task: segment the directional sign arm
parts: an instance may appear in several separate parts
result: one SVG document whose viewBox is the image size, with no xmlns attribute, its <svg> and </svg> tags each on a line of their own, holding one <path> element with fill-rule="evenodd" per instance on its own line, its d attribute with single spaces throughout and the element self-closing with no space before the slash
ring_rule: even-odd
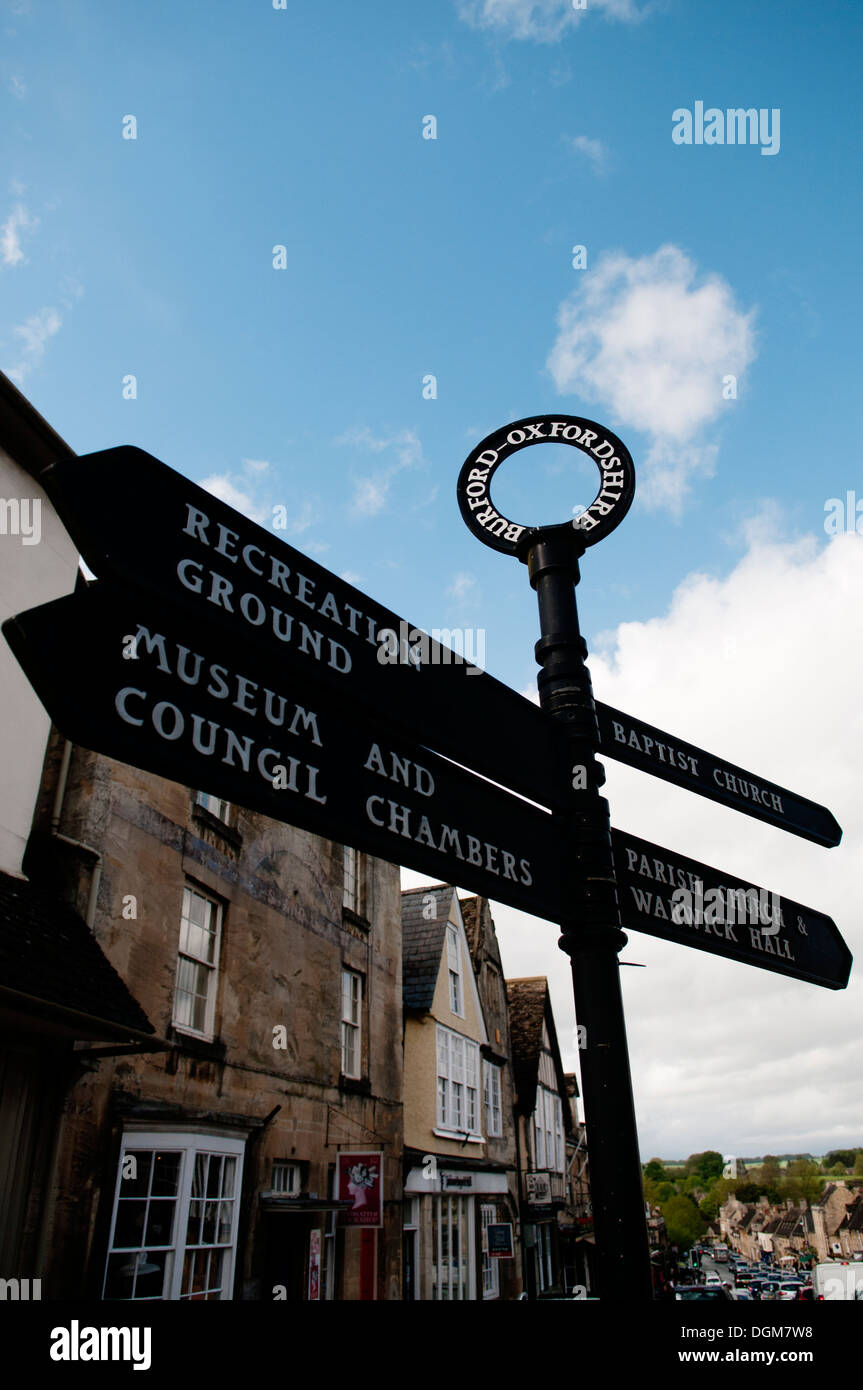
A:
<svg viewBox="0 0 863 1390">
<path fill-rule="evenodd" d="M 596 702 L 596 710 L 600 733 L 600 756 L 607 756 L 826 847 L 838 846 L 843 833 L 828 809 L 665 732 L 607 705 Z"/>
<path fill-rule="evenodd" d="M 468 652 L 452 651 L 447 630 L 437 641 L 237 511 L 140 448 L 123 446 L 52 464 L 39 478 L 89 567 L 98 576 L 186 611 L 196 623 L 216 629 L 225 648 L 244 637 L 292 677 L 324 686 L 352 708 L 359 707 L 406 736 L 548 807 L 565 804 L 569 782 L 563 741 L 554 726 L 534 704 L 472 664 Z"/>
<path fill-rule="evenodd" d="M 247 808 L 557 922 L 560 917 L 559 859 L 552 816 L 432 753 L 281 671 L 248 644 L 228 649 L 184 615 L 158 613 L 140 596 L 103 590 L 99 583 L 4 622 L 3 633 L 57 727 L 74 742 L 146 771 L 206 791 Z"/>
<path fill-rule="evenodd" d="M 829 988 L 840 989 L 846 987 L 853 958 L 831 917 L 712 867 L 613 828 L 612 842 L 623 926 Z"/>
</svg>

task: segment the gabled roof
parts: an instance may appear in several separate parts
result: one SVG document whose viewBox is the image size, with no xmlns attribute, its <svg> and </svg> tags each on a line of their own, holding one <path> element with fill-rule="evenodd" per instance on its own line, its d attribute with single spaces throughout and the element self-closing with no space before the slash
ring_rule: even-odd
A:
<svg viewBox="0 0 863 1390">
<path fill-rule="evenodd" d="M 455 888 L 449 885 L 438 885 L 402 892 L 403 963 L 403 1002 L 405 1010 L 426 1013 L 430 1012 L 439 971 L 447 923 L 450 918 Z M 428 912 L 430 895 L 434 901 L 434 915 Z"/>
<path fill-rule="evenodd" d="M 90 1021 L 82 1024 L 78 1037 L 112 1037 L 155 1032 L 152 1024 L 102 951 L 85 922 L 71 907 L 28 881 L 0 872 L 0 992 L 4 1006 L 23 1012 L 58 1017 L 65 1009 Z"/>
<path fill-rule="evenodd" d="M 544 976 L 505 980 L 510 1018 L 510 1032 L 517 1103 L 517 1109 L 525 1114 L 531 1114 L 535 1108 L 540 1054 L 543 1049 L 543 1026 L 547 1031 L 549 1046 L 554 1062 L 559 1094 L 565 1103 L 567 1095 L 567 1086 L 560 1055 L 547 981 Z M 563 1103 L 564 1128 L 568 1134 L 573 1129 L 570 1105 Z"/>
<path fill-rule="evenodd" d="M 863 1193 L 859 1193 L 847 1208 L 838 1229 L 842 1230 L 857 1231 L 863 1230 Z"/>
</svg>

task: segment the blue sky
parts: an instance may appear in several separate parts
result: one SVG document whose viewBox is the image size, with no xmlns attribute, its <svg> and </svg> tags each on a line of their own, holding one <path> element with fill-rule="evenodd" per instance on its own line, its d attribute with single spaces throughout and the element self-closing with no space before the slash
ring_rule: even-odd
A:
<svg viewBox="0 0 863 1390">
<path fill-rule="evenodd" d="M 523 566 L 481 546 L 462 525 L 454 486 L 463 458 L 483 436 L 511 419 L 558 411 L 599 420 L 624 438 L 636 462 L 637 499 L 624 525 L 583 560 L 579 602 L 597 695 L 831 806 L 847 830 L 843 847 L 827 853 L 612 768 L 614 822 L 830 911 L 855 949 L 857 663 L 854 650 L 861 593 L 860 536 L 824 533 L 825 501 L 863 487 L 858 458 L 859 78 L 861 15 L 849 4 L 604 0 L 470 0 L 311 5 L 298 0 L 119 6 L 85 0 L 2 0 L 3 185 L 0 189 L 0 365 L 78 452 L 135 443 L 264 521 L 278 503 L 288 507 L 290 541 L 418 625 L 485 629 L 487 669 L 520 691 L 533 687 L 536 611 Z M 641 1128 L 652 1151 L 863 1143 L 860 1082 L 833 1095 L 809 1052 L 786 1074 L 788 1021 L 805 1009 L 842 1049 L 861 1001 L 851 990 L 838 996 L 633 936 L 637 957 L 657 964 L 626 979 Z M 500 508 L 527 523 L 564 520 L 594 496 L 592 468 L 575 449 L 524 449 L 494 480 Z M 697 1070 L 682 1074 L 673 1033 L 658 1038 L 651 1010 L 679 1008 L 681 970 L 715 1049 L 732 1048 L 722 1021 L 730 996 L 745 996 L 767 1067 L 758 1090 L 742 1053 L 727 1052 L 728 1093 Z M 672 112 L 696 104 L 780 112 L 780 146 L 674 144 Z M 514 913 L 499 911 L 510 973 L 550 973 L 560 1015 L 568 1008 L 565 961 Z M 587 268 L 573 269 L 573 246 L 586 246 Z M 437 398 L 422 398 L 426 374 L 437 378 Z M 127 374 L 137 378 L 137 399 L 122 398 Z M 737 377 L 736 399 L 722 399 L 727 374 Z M 427 115 L 437 119 L 437 139 L 422 138 Z M 811 1091 L 786 1099 L 805 1074 Z M 132 114 L 138 138 L 122 138 Z"/>
</svg>

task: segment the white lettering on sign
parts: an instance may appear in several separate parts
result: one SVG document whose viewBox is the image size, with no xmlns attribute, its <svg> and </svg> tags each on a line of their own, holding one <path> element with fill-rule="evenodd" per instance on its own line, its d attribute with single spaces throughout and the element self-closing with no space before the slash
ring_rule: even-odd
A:
<svg viewBox="0 0 863 1390">
<path fill-rule="evenodd" d="M 780 898 L 765 893 L 753 887 L 743 888 L 721 884 L 704 892 L 703 881 L 696 873 L 627 845 L 626 850 L 626 872 L 651 881 L 650 889 L 628 882 L 627 889 L 632 906 L 639 915 L 676 925 L 684 925 L 708 937 L 712 936 L 738 946 L 750 945 L 761 952 L 792 961 L 796 960 L 789 941 L 778 933 L 786 929 Z M 742 941 L 735 933 L 735 926 L 749 931 L 750 942 Z M 752 921 L 769 925 L 749 926 Z"/>
<path fill-rule="evenodd" d="M 229 727 L 203 717 L 196 713 L 187 713 L 174 703 L 162 700 L 155 703 L 150 711 L 150 721 L 156 733 L 163 739 L 170 742 L 187 741 L 197 753 L 205 757 L 213 757 L 226 766 L 246 772 L 255 772 L 272 786 L 275 782 L 275 769 L 267 764 L 273 759 L 286 770 L 286 776 L 279 786 L 321 804 L 326 804 L 327 795 L 319 795 L 317 781 L 320 770 L 293 757 L 286 758 L 274 747 L 258 747 L 250 735 L 238 735 Z M 114 707 L 122 720 L 136 727 L 144 726 L 147 706 L 130 711 L 129 702 L 133 695 L 137 701 L 148 701 L 149 693 L 129 686 L 117 691 Z"/>
<path fill-rule="evenodd" d="M 499 463 L 514 451 L 544 441 L 565 442 L 594 458 L 601 475 L 600 491 L 594 501 L 568 524 L 581 532 L 591 532 L 603 523 L 601 530 L 588 543 L 597 540 L 614 526 L 628 508 L 634 483 L 632 463 L 624 446 L 613 437 L 607 437 L 600 426 L 588 428 L 589 422 L 539 417 L 505 428 L 482 442 L 486 446 L 492 439 L 495 447 L 480 448 L 467 459 L 459 478 L 459 497 L 463 515 L 476 534 L 499 550 L 513 549 L 529 528 L 510 521 L 495 508 L 490 495 L 491 480 Z"/>
<path fill-rule="evenodd" d="M 524 857 L 517 859 L 514 853 L 497 847 L 463 830 L 439 822 L 435 823 L 414 808 L 400 804 L 382 795 L 375 794 L 368 797 L 365 804 L 366 816 L 373 825 L 442 853 L 453 853 L 459 860 L 498 876 L 529 887 L 534 883 L 530 861 Z"/>
<path fill-rule="evenodd" d="M 612 721 L 613 730 L 615 741 L 633 749 L 665 765 L 678 768 L 695 776 L 699 776 L 697 760 L 690 755 L 670 745 L 656 740 L 644 734 L 640 735 L 632 727 L 627 730 L 620 721 Z"/>
<path fill-rule="evenodd" d="M 296 571 L 254 542 L 245 542 L 241 533 L 211 519 L 206 512 L 188 502 L 182 534 L 219 555 L 240 577 L 245 569 L 275 591 L 276 601 L 265 602 L 259 593 L 242 590 L 242 580 L 230 577 L 193 556 L 182 557 L 177 564 L 177 579 L 188 592 L 230 615 L 269 632 L 280 641 L 296 645 L 300 651 L 343 675 L 350 672 L 352 663 L 349 647 L 351 637 L 378 648 L 377 621 L 305 574 Z M 308 617 L 310 612 L 330 630 L 324 631 Z"/>
</svg>

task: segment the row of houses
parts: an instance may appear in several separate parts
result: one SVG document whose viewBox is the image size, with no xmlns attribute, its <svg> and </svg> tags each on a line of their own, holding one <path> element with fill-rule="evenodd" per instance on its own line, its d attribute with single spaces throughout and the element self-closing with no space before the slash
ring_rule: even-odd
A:
<svg viewBox="0 0 863 1390">
<path fill-rule="evenodd" d="M 564 1072 L 545 979 L 506 980 L 489 904 L 444 885 L 402 893 L 398 867 L 73 745 L 54 728 L 4 643 L 0 663 L 7 716 L 0 735 L 6 776 L 0 809 L 0 1279 L 18 1294 L 37 1287 L 42 1298 L 132 1300 L 500 1299 L 552 1296 L 593 1283 L 589 1170 L 575 1076 Z M 0 538 L 0 604 L 5 617 L 70 592 L 81 581 L 74 547 L 37 482 L 40 469 L 71 451 L 6 378 L 0 377 L 0 493 L 40 511 L 39 543 L 7 524 Z M 64 679 L 86 681 L 86 671 L 69 670 Z"/>
<path fill-rule="evenodd" d="M 863 1190 L 838 1180 L 826 1184 L 818 1202 L 772 1204 L 763 1196 L 755 1203 L 744 1203 L 732 1196 L 720 1208 L 720 1232 L 730 1247 L 754 1262 L 770 1257 L 776 1265 L 783 1262 L 806 1263 L 813 1257 L 816 1263 L 863 1258 Z"/>
</svg>

